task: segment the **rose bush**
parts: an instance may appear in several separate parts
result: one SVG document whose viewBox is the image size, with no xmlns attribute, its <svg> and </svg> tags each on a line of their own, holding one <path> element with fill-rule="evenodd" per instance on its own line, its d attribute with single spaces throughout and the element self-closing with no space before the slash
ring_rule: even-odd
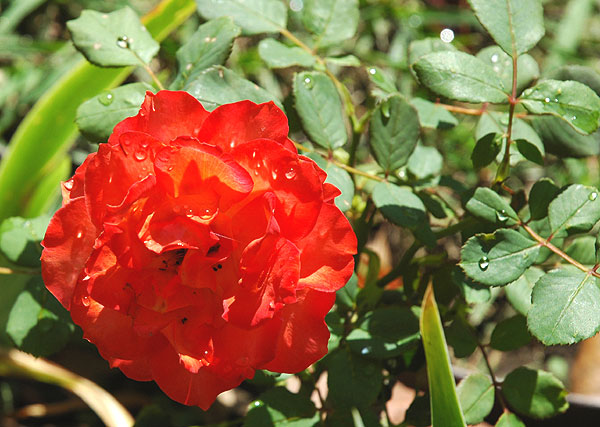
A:
<svg viewBox="0 0 600 427">
<path fill-rule="evenodd" d="M 110 364 L 135 380 L 154 380 L 173 400 L 207 409 L 219 393 L 236 386 L 260 368 L 278 372 L 299 372 L 326 354 L 329 334 L 323 318 L 333 305 L 336 291 L 344 285 L 352 273 L 357 241 L 347 220 L 332 201 L 340 192 L 325 181 L 326 175 L 312 160 L 298 154 L 288 135 L 287 118 L 273 103 L 258 105 L 248 101 L 224 105 L 209 114 L 195 98 L 184 92 L 161 91 L 156 94 L 148 93 L 138 115 L 118 123 L 107 143 L 101 144 L 63 185 L 63 205 L 52 218 L 43 242 L 42 267 L 44 282 Z"/>
</svg>

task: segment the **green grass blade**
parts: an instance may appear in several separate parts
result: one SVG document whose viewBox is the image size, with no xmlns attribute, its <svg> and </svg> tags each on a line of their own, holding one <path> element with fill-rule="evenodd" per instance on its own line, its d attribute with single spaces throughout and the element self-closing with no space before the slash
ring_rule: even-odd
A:
<svg viewBox="0 0 600 427">
<path fill-rule="evenodd" d="M 432 427 L 453 427 L 466 426 L 457 396 L 454 379 L 451 367 L 442 325 L 431 283 L 430 282 L 423 298 L 420 326 L 426 358 L 431 404 Z"/>
<path fill-rule="evenodd" d="M 29 207 L 39 182 L 53 171 L 61 162 L 77 135 L 77 128 L 74 121 L 77 108 L 81 103 L 105 90 L 119 85 L 132 71 L 133 67 L 119 68 L 102 68 L 94 66 L 83 60 L 41 97 L 18 127 L 10 143 L 8 152 L 0 164 L 0 220 L 15 215 L 35 215 L 43 213 Z M 195 11 L 196 6 L 194 0 L 164 0 L 142 20 L 153 37 L 160 41 L 176 28 Z M 35 198 L 35 205 L 40 207 L 47 206 L 46 201 L 40 200 L 39 192 Z M 51 191 L 47 197 L 54 196 Z"/>
</svg>

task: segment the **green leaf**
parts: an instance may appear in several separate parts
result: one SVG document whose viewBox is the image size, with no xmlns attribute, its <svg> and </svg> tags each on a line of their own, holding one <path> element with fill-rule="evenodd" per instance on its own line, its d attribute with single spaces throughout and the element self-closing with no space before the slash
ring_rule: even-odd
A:
<svg viewBox="0 0 600 427">
<path fill-rule="evenodd" d="M 61 349 L 67 342 L 74 330 L 74 326 L 68 313 L 54 297 L 46 289 L 40 277 L 36 277 L 30 281 L 17 298 L 10 312 L 6 328 L 7 333 L 19 348 L 36 356 L 47 356 Z"/>
<path fill-rule="evenodd" d="M 370 80 L 375 86 L 383 91 L 385 95 L 389 95 L 399 93 L 393 78 L 384 70 L 378 67 L 372 66 L 374 67 L 368 67 L 367 70 L 368 76 Z"/>
<path fill-rule="evenodd" d="M 466 426 L 457 395 L 449 357 L 441 321 L 431 284 L 429 284 L 423 298 L 420 323 L 421 332 L 427 363 L 427 370 L 431 403 L 431 420 L 433 426 Z"/>
<path fill-rule="evenodd" d="M 458 124 L 458 120 L 449 112 L 444 108 L 437 104 L 422 98 L 414 98 L 410 100 L 411 105 L 417 110 L 421 126 L 431 128 L 448 129 Z"/>
<path fill-rule="evenodd" d="M 435 147 L 429 147 L 418 144 L 408 159 L 407 168 L 412 175 L 419 179 L 424 179 L 428 177 L 436 175 L 440 173 L 443 165 L 443 157 Z"/>
<path fill-rule="evenodd" d="M 489 133 L 478 139 L 471 156 L 471 159 L 475 168 L 480 169 L 488 165 L 493 162 L 501 151 L 503 145 L 501 138 L 497 133 Z"/>
<path fill-rule="evenodd" d="M 228 17 L 221 17 L 207 22 L 200 26 L 196 32 L 191 36 L 187 42 L 177 50 L 178 73 L 174 81 L 171 85 L 171 89 L 181 89 L 189 82 L 194 80 L 202 71 L 211 66 L 216 65 L 222 65 L 228 57 L 231 51 L 234 40 L 240 35 L 241 29 Z"/>
<path fill-rule="evenodd" d="M 460 265 L 468 276 L 477 281 L 490 286 L 502 286 L 517 279 L 537 258 L 540 248 L 539 243 L 529 239 L 512 229 L 499 229 L 493 235 L 483 234 L 478 234 L 472 237 L 466 242 L 461 251 L 461 260 Z"/>
<path fill-rule="evenodd" d="M 40 181 L 50 184 L 46 177 L 54 177 L 57 188 L 62 177 L 55 171 L 64 164 L 65 155 L 77 135 L 75 120 L 77 107 L 84 101 L 107 89 L 118 85 L 131 73 L 132 68 L 118 69 L 98 68 L 82 59 L 42 96 L 19 125 L 10 142 L 11 149 L 4 155 L 0 164 L 0 220 L 27 212 L 27 215 L 36 216 L 45 212 L 30 207 L 33 200 L 38 207 L 44 207 L 55 198 L 55 192 L 47 192 L 47 199 L 43 199 L 43 193 L 37 193 L 38 197 L 34 197 Z M 143 21 L 151 35 L 158 40 L 162 40 L 194 12 L 195 6 L 193 0 L 163 0 L 154 11 L 144 17 Z"/>
<path fill-rule="evenodd" d="M 508 55 L 498 46 L 490 46 L 483 49 L 477 53 L 476 57 L 489 65 L 500 78 L 507 89 L 512 87 L 513 71 L 513 59 Z M 517 95 L 521 93 L 524 89 L 528 87 L 530 83 L 539 78 L 540 72 L 537 62 L 529 54 L 524 54 L 518 57 L 517 64 L 517 69 L 518 73 L 517 80 Z"/>
<path fill-rule="evenodd" d="M 490 66 L 473 56 L 462 52 L 447 51 L 431 53 L 422 57 L 413 64 L 413 68 L 422 84 L 438 94 L 454 100 L 476 103 L 506 103 L 508 98 L 501 80 Z"/>
<path fill-rule="evenodd" d="M 515 310 L 521 314 L 526 316 L 531 306 L 531 296 L 535 283 L 545 274 L 544 271 L 537 267 L 530 267 L 525 271 L 523 275 L 513 282 L 509 283 L 504 289 L 508 300 Z"/>
<path fill-rule="evenodd" d="M 567 123 L 558 117 L 550 116 L 537 116 L 532 121 L 532 125 L 543 141 L 547 151 L 562 157 L 571 157 L 578 158 L 591 156 L 600 154 L 600 130 L 588 135 L 583 135 L 575 130 Z"/>
<path fill-rule="evenodd" d="M 506 399 L 508 404 L 517 412 L 535 418 L 547 418 L 562 412 L 566 411 L 569 405 L 566 399 L 567 392 L 561 382 L 550 373 L 539 370 L 535 370 L 524 367 L 519 367 L 507 375 L 502 386 L 502 392 Z"/>
<path fill-rule="evenodd" d="M 353 308 L 355 304 L 358 293 L 359 293 L 358 280 L 356 273 L 353 273 L 347 284 L 336 292 L 336 302 L 339 306 L 340 303 L 349 308 Z"/>
<path fill-rule="evenodd" d="M 483 421 L 486 416 L 491 412 L 494 402 L 494 395 L 495 395 L 493 383 L 489 377 L 480 373 L 476 373 L 468 376 L 459 383 L 456 389 L 461 408 L 462 408 L 465 420 L 467 424 L 477 424 Z"/>
<path fill-rule="evenodd" d="M 137 114 L 145 97 L 146 91 L 153 91 L 153 87 L 145 83 L 131 83 L 96 96 L 81 104 L 77 110 L 76 121 L 79 131 L 91 141 L 96 142 L 106 142 L 113 130 L 114 126 L 126 118 Z"/>
<path fill-rule="evenodd" d="M 485 187 L 479 187 L 471 198 L 467 203 L 465 207 L 472 214 L 495 224 L 500 227 L 514 225 L 519 223 L 519 219 L 517 214 L 507 201 L 505 200 L 494 191 Z"/>
<path fill-rule="evenodd" d="M 368 313 L 359 327 L 351 331 L 346 339 L 351 350 L 356 353 L 366 357 L 381 359 L 391 358 L 400 355 L 409 348 L 413 348 L 420 339 L 419 320 L 409 308 L 402 307 L 378 308 Z"/>
<path fill-rule="evenodd" d="M 376 108 L 371 119 L 370 128 L 370 146 L 379 165 L 388 173 L 393 171 L 406 164 L 410 155 L 416 147 L 420 134 L 420 127 L 417 111 L 401 96 L 397 95 L 389 98 Z"/>
<path fill-rule="evenodd" d="M 282 108 L 280 102 L 272 95 L 264 89 L 240 76 L 234 72 L 222 66 L 213 66 L 197 74 L 197 78 L 189 82 L 184 89 L 198 99 L 208 111 L 212 111 L 218 106 L 243 100 L 249 100 L 256 103 L 262 103 L 272 101 L 279 107 Z"/>
<path fill-rule="evenodd" d="M 531 220 L 538 220 L 548 216 L 548 208 L 550 203 L 560 192 L 560 188 L 549 178 L 542 178 L 532 186 L 529 196 L 529 204 Z"/>
<path fill-rule="evenodd" d="M 508 412 L 504 412 L 495 425 L 495 427 L 526 427 L 524 423 L 514 414 Z"/>
<path fill-rule="evenodd" d="M 544 80 L 532 88 L 526 90 L 521 97 L 521 103 L 531 112 L 535 114 L 549 114 L 560 118 L 565 121 L 577 131 L 583 134 L 589 134 L 598 129 L 600 113 L 600 99 L 592 89 L 578 82 L 574 81 Z"/>
<path fill-rule="evenodd" d="M 428 54 L 436 52 L 457 51 L 457 50 L 452 44 L 441 41 L 439 37 L 434 38 L 432 37 L 419 40 L 412 41 L 409 46 L 409 56 L 408 61 L 411 66 L 416 62 L 422 57 Z"/>
<path fill-rule="evenodd" d="M 521 315 L 517 315 L 503 320 L 497 324 L 492 333 L 490 344 L 492 348 L 502 351 L 512 351 L 528 344 L 532 338 L 527 329 L 527 320 L 525 316 Z"/>
<path fill-rule="evenodd" d="M 302 22 L 307 29 L 316 36 L 315 45 L 329 46 L 343 41 L 353 37 L 357 29 L 359 18 L 358 0 L 305 0 L 302 12 Z"/>
<path fill-rule="evenodd" d="M 543 9 L 540 0 L 468 0 L 477 18 L 500 47 L 513 58 L 525 53 L 535 46 L 544 35 Z"/>
<path fill-rule="evenodd" d="M 452 281 L 459 289 L 466 303 L 471 305 L 485 303 L 489 301 L 491 297 L 491 292 L 489 287 L 474 281 L 467 277 L 460 268 L 456 267 L 451 273 Z"/>
<path fill-rule="evenodd" d="M 32 219 L 26 219 L 18 217 L 9 218 L 3 221 L 0 226 L 0 252 L 9 260 L 17 265 L 26 267 L 39 268 L 42 248 L 40 242 L 43 238 L 50 219 L 47 215 Z"/>
<path fill-rule="evenodd" d="M 73 42 L 76 48 L 93 64 L 106 67 L 115 67 L 131 65 L 138 65 L 142 62 L 147 64 L 156 55 L 160 46 L 152 37 L 141 23 L 136 13 L 129 6 L 108 14 L 84 9 L 79 18 L 67 22 L 67 27 L 71 33 Z"/>
<path fill-rule="evenodd" d="M 342 111 L 342 104 L 334 84 L 325 74 L 318 72 L 302 72 L 295 76 L 293 88 L 296 108 L 305 130 L 312 141 L 325 148 L 332 149 L 338 148 L 346 144 L 348 139 Z"/>
<path fill-rule="evenodd" d="M 244 420 L 244 427 L 251 427 L 276 426 L 281 427 L 311 427 L 319 422 L 319 417 L 314 404 L 307 395 L 293 393 L 289 391 L 284 387 L 275 387 L 259 395 L 258 399 L 251 403 L 249 410 Z"/>
<path fill-rule="evenodd" d="M 381 210 L 382 214 L 393 223 L 402 227 L 416 227 L 423 223 L 427 218 L 425 207 L 421 200 L 413 193 L 409 187 L 402 187 L 386 182 L 382 182 L 375 185 L 372 196 L 376 207 Z"/>
<path fill-rule="evenodd" d="M 196 0 L 199 13 L 206 19 L 212 19 L 226 16 L 230 16 L 238 26 L 242 28 L 244 33 L 249 35 L 253 34 L 278 32 L 286 27 L 287 23 L 287 9 L 283 2 L 276 0 Z"/>
<path fill-rule="evenodd" d="M 572 266 L 567 266 L 563 268 L 551 271 L 538 280 L 532 292 L 532 306 L 528 313 L 528 326 L 531 333 L 545 345 L 564 344 L 572 344 L 595 335 L 600 329 L 600 290 L 597 278 Z"/>
<path fill-rule="evenodd" d="M 261 40 L 258 46 L 258 51 L 260 56 L 265 62 L 269 68 L 285 68 L 293 66 L 312 67 L 315 63 L 315 57 L 301 48 L 299 47 L 291 47 L 271 38 Z"/>
<path fill-rule="evenodd" d="M 579 237 L 572 241 L 570 245 L 566 248 L 565 253 L 577 261 L 586 266 L 592 267 L 597 263 L 596 254 L 596 247 L 597 237 L 586 235 L 585 236 Z"/>
<path fill-rule="evenodd" d="M 344 408 L 368 405 L 375 401 L 381 389 L 383 377 L 380 366 L 378 364 L 353 354 L 353 353 L 341 349 L 328 355 L 324 361 L 328 369 L 328 376 L 327 381 L 329 389 L 328 399 L 337 407 Z M 360 389 L 360 393 L 355 392 Z"/>
<path fill-rule="evenodd" d="M 550 224 L 550 228 L 554 236 L 565 236 L 589 231 L 600 219 L 600 200 L 598 197 L 598 192 L 597 188 L 584 186 L 580 184 L 573 184 L 563 191 L 549 204 L 548 213 Z"/>
<path fill-rule="evenodd" d="M 454 356 L 458 358 L 464 358 L 469 356 L 474 352 L 478 345 L 478 343 L 474 336 L 472 329 L 465 319 L 461 315 L 457 315 L 452 323 L 446 330 L 446 337 L 449 345 L 453 347 L 454 351 Z"/>
</svg>

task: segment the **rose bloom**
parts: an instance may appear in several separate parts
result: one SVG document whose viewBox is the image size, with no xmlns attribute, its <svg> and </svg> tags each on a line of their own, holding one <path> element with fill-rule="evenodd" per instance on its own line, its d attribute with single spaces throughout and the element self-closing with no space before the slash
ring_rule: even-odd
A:
<svg viewBox="0 0 600 427">
<path fill-rule="evenodd" d="M 336 290 L 344 286 L 352 273 L 357 240 L 344 214 L 332 203 L 340 190 L 324 181 L 327 175 L 312 160 L 298 154 L 288 135 L 287 117 L 273 103 L 257 104 L 245 101 L 221 106 L 209 114 L 195 98 L 184 92 L 160 91 L 156 95 L 148 92 L 138 115 L 118 123 L 106 144 L 100 144 L 98 152 L 90 154 L 71 179 L 62 184 L 63 205 L 52 218 L 43 242 L 42 273 L 47 288 L 70 312 L 75 323 L 82 327 L 85 338 L 96 345 L 101 355 L 130 378 L 143 381 L 154 380 L 173 400 L 207 409 L 219 394 L 253 377 L 256 368 L 288 373 L 299 372 L 326 355 L 329 333 L 324 318 L 334 303 Z"/>
</svg>

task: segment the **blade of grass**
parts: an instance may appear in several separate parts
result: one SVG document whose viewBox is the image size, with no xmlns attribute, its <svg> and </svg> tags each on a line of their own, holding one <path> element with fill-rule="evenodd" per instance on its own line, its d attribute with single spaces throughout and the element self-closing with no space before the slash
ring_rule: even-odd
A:
<svg viewBox="0 0 600 427">
<path fill-rule="evenodd" d="M 432 427 L 457 426 L 466 426 L 457 396 L 454 380 L 441 320 L 435 299 L 431 282 L 429 284 L 423 298 L 420 322 L 421 333 L 426 357 L 431 406 Z"/>
</svg>

